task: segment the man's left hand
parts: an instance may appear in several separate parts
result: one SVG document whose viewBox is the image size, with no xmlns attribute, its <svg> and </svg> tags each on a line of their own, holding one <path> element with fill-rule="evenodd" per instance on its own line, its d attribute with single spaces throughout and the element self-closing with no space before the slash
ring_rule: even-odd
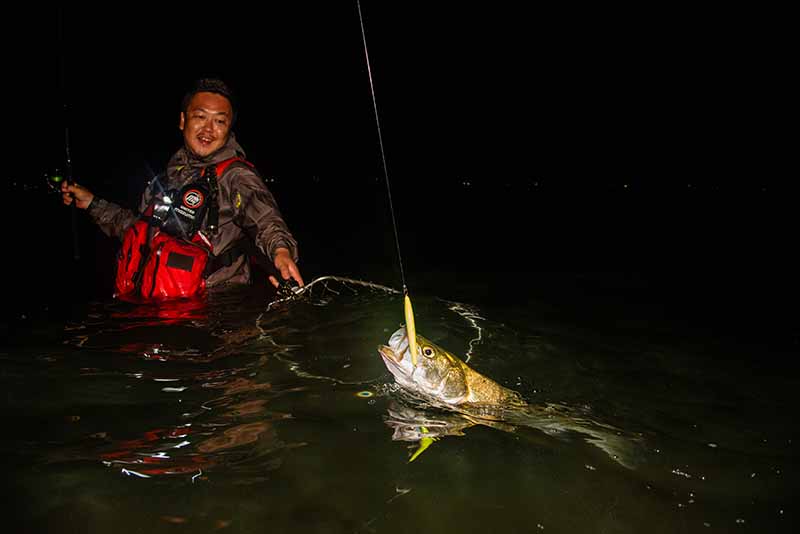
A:
<svg viewBox="0 0 800 534">
<path fill-rule="evenodd" d="M 289 249 L 281 247 L 274 250 L 274 266 L 280 273 L 283 280 L 294 279 L 300 287 L 304 287 L 304 283 L 298 268 L 291 255 Z M 280 283 L 274 276 L 269 276 L 270 282 L 276 287 L 278 287 Z"/>
</svg>

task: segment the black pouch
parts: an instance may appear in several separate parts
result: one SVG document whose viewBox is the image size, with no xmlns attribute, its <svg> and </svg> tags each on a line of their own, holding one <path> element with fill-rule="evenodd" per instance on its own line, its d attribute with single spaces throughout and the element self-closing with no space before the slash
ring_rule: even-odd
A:
<svg viewBox="0 0 800 534">
<path fill-rule="evenodd" d="M 162 231 L 174 237 L 190 240 L 202 226 L 209 204 L 210 199 L 207 187 L 196 182 L 188 184 L 179 190 L 172 190 L 165 192 L 161 199 L 154 208 L 153 217 L 154 221 L 161 226 Z"/>
</svg>

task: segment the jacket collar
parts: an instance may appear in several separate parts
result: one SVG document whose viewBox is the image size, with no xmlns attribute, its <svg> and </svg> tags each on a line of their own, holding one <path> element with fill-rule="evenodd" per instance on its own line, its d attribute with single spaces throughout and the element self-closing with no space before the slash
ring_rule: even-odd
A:
<svg viewBox="0 0 800 534">
<path fill-rule="evenodd" d="M 184 146 L 179 149 L 171 158 L 167 167 L 169 177 L 170 176 L 187 173 L 191 174 L 198 169 L 238 156 L 243 158 L 246 157 L 244 151 L 237 141 L 233 132 L 231 132 L 224 146 L 215 152 L 205 157 L 199 157 L 195 155 Z"/>
</svg>

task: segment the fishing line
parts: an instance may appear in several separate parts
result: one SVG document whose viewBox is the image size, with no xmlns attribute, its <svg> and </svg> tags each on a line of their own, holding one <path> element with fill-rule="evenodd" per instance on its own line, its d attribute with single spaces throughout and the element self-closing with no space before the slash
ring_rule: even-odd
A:
<svg viewBox="0 0 800 534">
<path fill-rule="evenodd" d="M 404 293 L 408 292 L 404 272 L 398 232 L 394 209 L 392 200 L 390 183 L 388 173 L 380 123 L 369 57 L 365 34 L 365 30 L 360 5 L 360 1 L 357 1 L 361 29 L 362 39 L 365 54 L 367 70 L 370 85 L 374 114 L 375 118 L 385 180 L 391 216 L 393 225 L 396 248 L 398 257 L 401 277 Z"/>
<path fill-rule="evenodd" d="M 417 354 L 416 333 L 413 312 L 405 278 L 396 219 L 392 201 L 391 190 L 379 117 L 369 56 L 362 13 L 360 4 L 360 0 L 357 0 L 357 4 L 362 38 L 371 93 L 383 168 L 386 185 L 398 259 L 403 289 L 405 310 L 406 328 L 412 362 L 416 367 Z"/>
<path fill-rule="evenodd" d="M 65 61 L 64 56 L 65 45 L 63 25 L 63 16 L 62 9 L 58 7 L 57 12 L 58 21 L 59 63 L 59 87 L 61 94 L 62 101 L 65 142 L 65 179 L 68 183 L 72 183 L 72 166 L 69 135 L 69 117 L 66 93 Z M 77 226 L 76 203 L 77 201 L 73 196 L 73 200 L 70 206 L 72 235 L 73 241 L 73 254 L 76 261 L 80 260 L 79 244 Z"/>
</svg>

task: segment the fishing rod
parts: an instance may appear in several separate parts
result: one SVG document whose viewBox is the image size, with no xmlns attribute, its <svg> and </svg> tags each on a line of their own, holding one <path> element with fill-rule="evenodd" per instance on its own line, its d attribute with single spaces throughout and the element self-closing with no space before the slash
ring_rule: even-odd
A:
<svg viewBox="0 0 800 534">
<path fill-rule="evenodd" d="M 59 58 L 59 88 L 61 93 L 63 114 L 65 158 L 64 176 L 56 174 L 49 179 L 60 187 L 60 182 L 65 181 L 68 183 L 72 182 L 72 165 L 70 148 L 69 129 L 69 112 L 67 103 L 66 90 L 65 63 L 64 54 L 65 44 L 63 28 L 63 19 L 62 8 L 57 8 L 58 24 Z M 80 255 L 77 224 L 77 215 L 76 200 L 73 198 L 70 208 L 71 228 L 73 247 L 73 256 L 75 261 L 80 260 Z"/>
<path fill-rule="evenodd" d="M 360 4 L 360 0 L 357 0 L 357 5 L 368 74 L 377 129 L 380 150 L 389 203 L 400 270 L 404 300 L 404 312 L 406 323 L 407 336 L 411 353 L 412 364 L 416 367 L 417 355 L 416 330 L 412 306 L 406 282 L 403 266 L 398 229 L 392 200 L 390 183 L 389 179 L 376 99 L 373 80 L 366 39 L 364 23 Z"/>
</svg>

